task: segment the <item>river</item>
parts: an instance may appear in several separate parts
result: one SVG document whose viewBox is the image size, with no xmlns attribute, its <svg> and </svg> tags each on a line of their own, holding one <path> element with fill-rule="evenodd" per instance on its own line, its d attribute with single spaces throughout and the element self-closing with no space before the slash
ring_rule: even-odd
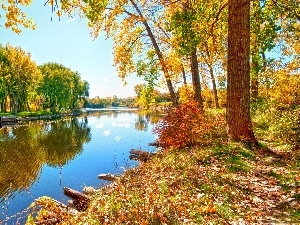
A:
<svg viewBox="0 0 300 225">
<path fill-rule="evenodd" d="M 98 188 L 108 183 L 97 178 L 98 173 L 122 174 L 125 170 L 136 166 L 137 162 L 129 159 L 129 150 L 134 149 L 140 149 L 152 152 L 156 149 L 147 144 L 155 141 L 155 136 L 152 132 L 152 128 L 158 121 L 161 116 L 148 116 L 135 110 L 123 109 L 115 109 L 89 110 L 84 115 L 77 117 L 68 117 L 57 120 L 41 121 L 43 120 L 29 121 L 14 127 L 5 127 L 0 129 L 0 224 L 12 225 L 25 223 L 27 216 L 28 206 L 37 198 L 43 196 L 49 196 L 66 204 L 69 199 L 63 195 L 63 187 L 68 187 L 80 191 L 86 186 Z"/>
</svg>

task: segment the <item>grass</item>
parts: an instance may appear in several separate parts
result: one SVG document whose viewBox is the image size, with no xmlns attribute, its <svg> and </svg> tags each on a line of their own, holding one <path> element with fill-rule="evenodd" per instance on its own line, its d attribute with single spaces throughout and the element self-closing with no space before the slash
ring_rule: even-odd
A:
<svg viewBox="0 0 300 225">
<path fill-rule="evenodd" d="M 17 113 L 17 116 L 23 117 L 34 116 L 51 115 L 53 113 L 46 111 L 37 111 L 35 112 L 21 112 Z M 16 115 L 15 114 L 11 113 L 0 113 L 0 117 L 1 116 Z"/>
<path fill-rule="evenodd" d="M 56 214 L 61 220 L 60 224 L 147 224 L 151 225 L 162 224 L 228 224 L 232 223 L 243 224 L 296 224 L 300 219 L 300 207 L 299 203 L 300 195 L 299 151 L 294 151 L 292 155 L 287 157 L 277 155 L 272 153 L 273 148 L 285 144 L 286 148 L 280 147 L 283 152 L 292 148 L 294 131 L 289 129 L 290 120 L 283 118 L 279 121 L 286 121 L 270 126 L 266 116 L 259 115 L 254 119 L 256 135 L 260 140 L 264 140 L 257 149 L 250 149 L 240 143 L 227 143 L 222 135 L 206 145 L 175 150 L 160 152 L 155 156 L 145 163 L 141 163 L 139 167 L 126 171 L 113 185 L 101 189 L 90 196 L 91 202 L 87 211 L 81 212 L 74 216 L 63 213 Z M 52 211 L 58 212 L 48 200 L 41 204 L 46 212 Z M 28 224 L 34 224 L 34 218 L 30 217 Z M 281 129 L 285 130 L 288 137 L 283 137 Z M 39 221 L 45 220 L 49 217 L 44 215 Z"/>
<path fill-rule="evenodd" d="M 23 112 L 17 113 L 17 116 L 26 117 L 42 116 L 45 115 L 50 115 L 54 114 L 48 111 L 37 111 L 35 112 Z"/>
<path fill-rule="evenodd" d="M 296 188 L 299 183 L 299 174 L 295 173 L 291 175 L 288 167 L 264 165 L 264 158 L 269 156 L 256 153 L 237 143 L 228 144 L 166 152 L 160 153 L 146 163 L 142 163 L 139 167 L 126 172 L 120 178 L 115 185 L 100 190 L 91 196 L 92 201 L 88 210 L 75 216 L 69 216 L 65 217 L 66 224 L 173 224 L 226 224 L 232 222 L 257 223 L 270 222 L 294 222 L 300 219 L 298 202 L 299 194 L 295 194 Z M 268 203 L 275 205 L 280 210 L 281 214 L 274 214 Z M 296 199 L 289 202 L 283 202 L 289 197 Z M 290 185 L 290 189 L 283 188 L 283 184 Z M 267 188 L 261 184 L 267 184 Z"/>
</svg>

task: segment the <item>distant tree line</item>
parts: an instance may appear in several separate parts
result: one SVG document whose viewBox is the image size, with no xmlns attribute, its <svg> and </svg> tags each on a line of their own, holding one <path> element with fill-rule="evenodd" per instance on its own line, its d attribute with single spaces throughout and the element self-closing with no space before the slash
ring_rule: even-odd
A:
<svg viewBox="0 0 300 225">
<path fill-rule="evenodd" d="M 73 110 L 84 106 L 86 97 L 89 97 L 89 85 L 87 81 L 81 80 L 80 74 L 58 63 L 49 63 L 39 66 L 31 59 L 31 54 L 26 52 L 21 47 L 14 47 L 8 44 L 4 46 L 0 45 L 0 112 L 4 113 L 8 112 L 15 113 L 23 111 L 28 111 L 32 112 L 37 111 L 49 111 L 53 113 L 63 110 Z"/>
<path fill-rule="evenodd" d="M 119 98 L 115 95 L 112 97 L 100 98 L 99 96 L 92 98 L 87 98 L 86 100 L 85 107 L 88 108 L 95 108 L 118 107 L 122 107 L 141 108 L 145 110 L 148 110 L 152 106 L 162 102 L 171 102 L 171 99 L 169 93 L 162 93 L 159 91 L 155 89 L 153 91 L 149 92 L 146 95 L 145 90 L 147 86 L 144 84 L 137 84 L 134 88 L 135 93 L 135 97 Z"/>
<path fill-rule="evenodd" d="M 115 94 L 113 97 L 99 98 L 101 97 L 97 96 L 93 98 L 88 98 L 86 101 L 85 107 L 88 108 L 97 108 L 116 107 L 129 107 L 133 105 L 135 100 L 133 97 L 122 98 L 118 98 Z"/>
</svg>

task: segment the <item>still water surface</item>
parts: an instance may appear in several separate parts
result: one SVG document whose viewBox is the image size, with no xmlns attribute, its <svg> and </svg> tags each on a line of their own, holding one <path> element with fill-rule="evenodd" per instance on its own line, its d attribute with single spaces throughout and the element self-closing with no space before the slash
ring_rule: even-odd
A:
<svg viewBox="0 0 300 225">
<path fill-rule="evenodd" d="M 69 187 L 76 190 L 81 191 L 84 186 L 92 186 L 98 188 L 107 183 L 98 179 L 97 174 L 104 173 L 120 174 L 126 169 L 136 166 L 137 162 L 129 159 L 129 150 L 134 149 L 142 149 L 148 151 L 155 151 L 154 147 L 147 146 L 149 142 L 154 142 L 155 138 L 152 129 L 159 119 L 159 116 L 147 116 L 134 111 L 116 109 L 114 110 L 96 110 L 88 111 L 86 115 L 75 118 L 68 118 L 52 121 L 30 121 L 17 127 L 0 128 L 0 224 L 24 224 L 26 220 L 26 208 L 37 198 L 46 195 L 67 204 L 68 198 L 63 195 L 63 187 Z"/>
</svg>

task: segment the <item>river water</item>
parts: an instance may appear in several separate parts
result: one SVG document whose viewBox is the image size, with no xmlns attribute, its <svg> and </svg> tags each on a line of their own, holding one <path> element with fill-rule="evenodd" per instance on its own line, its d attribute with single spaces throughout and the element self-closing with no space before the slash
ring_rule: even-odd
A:
<svg viewBox="0 0 300 225">
<path fill-rule="evenodd" d="M 108 183 L 97 178 L 98 174 L 103 173 L 121 174 L 127 169 L 136 166 L 137 162 L 129 159 L 129 150 L 134 149 L 140 149 L 152 152 L 156 149 L 147 144 L 155 141 L 155 136 L 152 132 L 152 128 L 158 121 L 161 116 L 148 116 L 133 110 L 112 109 L 108 110 L 89 110 L 83 116 L 49 121 L 29 121 L 14 127 L 0 128 L 0 224 L 12 225 L 25 223 L 27 216 L 28 206 L 37 198 L 43 196 L 49 196 L 66 204 L 69 199 L 63 195 L 63 187 L 68 187 L 80 191 L 86 186 L 98 188 Z"/>
</svg>

